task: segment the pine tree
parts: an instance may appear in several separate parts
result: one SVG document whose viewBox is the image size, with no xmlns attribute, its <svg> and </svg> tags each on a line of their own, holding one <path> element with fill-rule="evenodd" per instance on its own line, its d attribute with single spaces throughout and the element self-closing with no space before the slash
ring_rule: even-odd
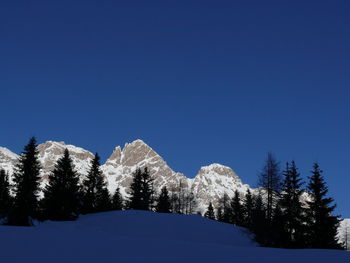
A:
<svg viewBox="0 0 350 263">
<path fill-rule="evenodd" d="M 146 167 L 142 173 L 141 169 L 137 169 L 133 176 L 133 181 L 131 185 L 131 189 L 129 205 L 130 209 L 139 210 L 150 210 L 153 200 L 152 201 L 153 195 L 153 180 L 151 177 L 147 168 Z"/>
<path fill-rule="evenodd" d="M 69 151 L 66 149 L 63 156 L 57 162 L 54 170 L 49 176 L 49 181 L 48 185 L 44 188 L 44 198 L 42 201 L 44 218 L 52 220 L 73 220 L 77 218 L 79 214 L 81 206 L 81 197 L 80 188 L 78 184 L 79 179 L 77 173 L 74 169 L 72 161 L 69 154 Z"/>
<path fill-rule="evenodd" d="M 0 169 L 0 218 L 2 218 L 7 217 L 12 204 L 12 200 L 10 194 L 10 190 L 8 174 L 2 169 Z"/>
<path fill-rule="evenodd" d="M 274 247 L 285 247 L 286 242 L 287 238 L 287 233 L 285 230 L 285 218 L 279 203 L 277 203 L 274 209 L 271 227 L 271 235 L 268 236 L 267 243 L 265 243 L 265 246 Z"/>
<path fill-rule="evenodd" d="M 214 209 L 212 205 L 212 202 L 210 202 L 208 206 L 207 210 L 204 215 L 205 217 L 210 219 L 215 220 L 215 216 Z"/>
<path fill-rule="evenodd" d="M 266 206 L 266 215 L 267 221 L 271 223 L 272 219 L 273 212 L 274 206 L 277 200 L 278 194 L 281 189 L 281 178 L 279 170 L 279 165 L 271 153 L 268 153 L 267 160 L 266 158 L 266 163 L 259 177 L 259 185 L 265 190 L 267 195 Z"/>
<path fill-rule="evenodd" d="M 170 210 L 171 206 L 170 199 L 167 188 L 165 187 L 164 186 L 161 190 L 161 192 L 157 200 L 156 211 L 156 212 L 163 213 L 169 213 L 172 211 Z"/>
<path fill-rule="evenodd" d="M 261 195 L 261 193 L 254 198 L 254 205 L 252 213 L 252 225 L 250 229 L 251 231 L 255 236 L 255 241 L 259 243 L 264 246 L 266 246 L 267 245 L 270 238 L 267 229 L 268 223 L 266 217 L 266 210 L 263 203 Z"/>
<path fill-rule="evenodd" d="M 97 197 L 95 211 L 97 212 L 101 212 L 108 211 L 112 210 L 112 198 L 107 188 L 105 187 L 101 188 L 103 189 L 98 190 L 98 195 L 95 197 Z"/>
<path fill-rule="evenodd" d="M 122 210 L 124 208 L 124 204 L 122 195 L 121 195 L 119 187 L 118 187 L 115 192 L 112 198 L 112 209 L 115 210 Z"/>
<path fill-rule="evenodd" d="M 38 158 L 37 144 L 36 140 L 33 136 L 24 148 L 24 151 L 19 158 L 19 161 L 15 168 L 13 179 L 14 183 L 13 188 L 13 192 L 15 196 L 13 207 L 10 212 L 7 220 L 7 224 L 12 225 L 18 225 L 29 226 L 33 224 L 32 219 L 37 219 L 39 214 L 38 197 L 39 183 L 40 179 L 39 175 L 41 167 Z"/>
<path fill-rule="evenodd" d="M 308 221 L 308 232 L 307 245 L 312 248 L 331 249 L 340 249 L 337 237 L 337 232 L 340 220 L 338 216 L 331 215 L 337 205 L 331 205 L 334 201 L 333 198 L 327 197 L 328 189 L 325 182 L 318 164 L 315 162 L 312 172 L 312 176 L 309 178 L 308 189 L 311 196 L 311 200 L 307 202 L 308 208 L 306 209 Z"/>
<path fill-rule="evenodd" d="M 85 213 L 90 213 L 97 212 L 106 211 L 111 209 L 111 202 L 108 190 L 107 189 L 107 184 L 104 176 L 100 168 L 100 156 L 96 153 L 94 158 L 91 162 L 89 171 L 87 176 L 83 183 L 84 191 L 83 205 Z"/>
<path fill-rule="evenodd" d="M 284 244 L 282 244 L 283 247 L 296 248 L 300 248 L 305 247 L 304 243 L 306 230 L 305 225 L 305 210 L 302 205 L 301 200 L 302 188 L 301 190 L 302 182 L 298 170 L 294 161 L 293 160 L 290 166 L 288 162 L 286 165 L 286 168 L 284 172 L 283 190 L 280 204 L 283 211 L 284 219 L 285 221 L 283 222 L 284 228 L 285 233 L 279 234 L 284 237 Z"/>
<path fill-rule="evenodd" d="M 133 176 L 133 181 L 131 184 L 130 188 L 131 190 L 130 195 L 129 208 L 132 209 L 137 210 L 141 210 L 142 208 L 142 173 L 141 169 L 138 168 L 134 173 Z"/>
<path fill-rule="evenodd" d="M 230 205 L 230 201 L 228 195 L 225 193 L 223 197 L 220 201 L 220 206 L 222 214 L 221 218 L 223 219 L 219 220 L 226 223 L 232 223 L 232 210 Z"/>
<path fill-rule="evenodd" d="M 240 199 L 239 192 L 236 190 L 233 198 L 231 202 L 231 215 L 232 213 L 231 223 L 237 226 L 242 226 L 244 223 L 244 209 Z"/>
<path fill-rule="evenodd" d="M 249 230 L 252 226 L 253 216 L 252 212 L 253 213 L 254 204 L 252 195 L 250 190 L 248 188 L 247 190 L 243 204 L 244 218 L 244 226 L 248 228 Z"/>
<path fill-rule="evenodd" d="M 223 222 L 223 217 L 222 208 L 220 207 L 217 208 L 216 216 L 216 220 L 222 222 Z"/>
</svg>

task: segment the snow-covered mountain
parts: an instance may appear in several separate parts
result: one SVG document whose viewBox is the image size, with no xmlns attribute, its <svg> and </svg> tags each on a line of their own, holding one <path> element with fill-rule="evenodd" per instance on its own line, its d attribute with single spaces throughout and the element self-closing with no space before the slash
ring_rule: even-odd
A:
<svg viewBox="0 0 350 263">
<path fill-rule="evenodd" d="M 101 167 L 108 183 L 108 189 L 113 194 L 118 186 L 125 198 L 128 194 L 133 172 L 138 168 L 142 168 L 147 167 L 154 180 L 155 191 L 159 191 L 163 186 L 167 186 L 168 190 L 176 192 L 182 190 L 192 192 L 197 202 L 197 207 L 196 211 L 204 212 L 209 203 L 212 202 L 215 208 L 225 193 L 232 198 L 236 190 L 243 195 L 249 189 L 253 192 L 257 190 L 245 184 L 231 168 L 220 164 L 213 164 L 202 167 L 194 178 L 188 178 L 183 174 L 172 170 L 163 158 L 142 140 L 137 140 L 131 143 L 126 143 L 124 147 L 117 146 L 105 163 Z M 90 162 L 94 156 L 92 152 L 76 146 L 67 144 L 63 142 L 48 141 L 38 146 L 39 155 L 39 159 L 42 165 L 41 175 L 42 177 L 42 187 L 46 184 L 49 173 L 53 170 L 56 162 L 62 155 L 65 149 L 68 149 L 76 169 L 80 175 L 80 182 L 84 179 L 87 174 L 89 168 Z M 6 148 L 0 146 L 0 168 L 5 169 L 11 176 L 19 156 Z M 340 230 L 340 236 L 344 231 L 346 223 L 350 229 L 350 220 L 343 220 Z"/>
<path fill-rule="evenodd" d="M 42 166 L 41 174 L 42 178 L 42 184 L 45 184 L 47 182 L 48 176 L 53 169 L 57 161 L 63 154 L 65 149 L 68 149 L 74 165 L 76 170 L 81 174 L 80 179 L 82 180 L 87 173 L 89 168 L 90 162 L 94 156 L 91 152 L 79 147 L 72 145 L 68 145 L 63 142 L 48 141 L 44 143 L 39 145 L 38 146 L 39 156 L 38 156 Z"/>
<path fill-rule="evenodd" d="M 238 176 L 230 167 L 224 166 L 220 164 L 211 164 L 211 165 L 203 167 L 200 169 L 197 175 L 192 181 L 191 188 L 198 203 L 198 209 L 201 211 L 205 211 L 210 201 L 213 203 L 214 207 L 217 207 L 220 199 L 226 194 L 230 197 L 233 197 L 236 190 L 244 195 L 248 189 L 250 189 L 249 185 L 243 184 L 241 180 Z"/>
<path fill-rule="evenodd" d="M 207 166 L 201 168 L 195 178 L 188 178 L 183 174 L 172 170 L 163 158 L 142 140 L 137 140 L 131 143 L 126 143 L 124 147 L 117 146 L 111 155 L 101 167 L 106 177 L 109 191 L 113 194 L 118 186 L 125 197 L 128 194 L 133 172 L 138 168 L 142 168 L 147 167 L 154 180 L 154 184 L 155 190 L 159 191 L 163 186 L 167 186 L 168 190 L 175 192 L 182 190 L 193 193 L 197 201 L 199 211 L 203 212 L 210 202 L 217 204 L 219 200 L 225 193 L 230 197 L 232 197 L 236 189 L 240 192 L 245 192 L 250 187 L 242 183 L 241 179 L 237 175 L 231 168 L 218 164 L 214 164 Z M 64 149 L 68 149 L 81 180 L 86 176 L 93 154 L 89 151 L 82 148 L 66 144 L 62 142 L 48 141 L 38 146 L 39 155 L 39 159 L 42 165 L 41 175 L 43 180 L 41 186 L 45 185 L 49 174 L 54 168 L 56 161 L 62 156 Z M 0 167 L 6 170 L 11 175 L 18 158 L 18 155 L 5 148 L 0 147 Z"/>
<path fill-rule="evenodd" d="M 119 146 L 115 148 L 115 149 L 104 165 L 102 165 L 102 169 L 108 181 L 108 187 L 111 193 L 114 193 L 117 187 L 120 187 L 121 191 L 124 196 L 129 192 L 129 187 L 131 183 L 133 172 L 138 168 L 148 168 L 154 180 L 155 189 L 158 190 L 165 185 L 170 190 L 176 188 L 181 184 L 183 188 L 189 188 L 191 180 L 184 176 L 183 174 L 175 172 L 169 167 L 162 157 L 158 154 L 150 147 L 141 140 L 137 140 L 131 143 L 126 143 L 123 149 Z"/>
</svg>

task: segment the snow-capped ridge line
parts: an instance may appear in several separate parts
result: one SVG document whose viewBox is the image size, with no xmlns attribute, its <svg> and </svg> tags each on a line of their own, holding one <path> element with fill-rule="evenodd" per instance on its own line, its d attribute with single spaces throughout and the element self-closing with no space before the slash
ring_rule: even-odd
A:
<svg viewBox="0 0 350 263">
<path fill-rule="evenodd" d="M 244 192 L 249 186 L 243 184 L 241 180 L 233 170 L 228 166 L 217 163 L 210 164 L 206 166 L 202 166 L 195 177 L 191 178 L 186 176 L 182 173 L 174 171 L 158 153 L 141 139 L 137 139 L 131 142 L 125 143 L 124 147 L 116 146 L 107 160 L 100 166 L 107 180 L 109 192 L 112 194 L 119 188 L 123 196 L 127 197 L 130 191 L 130 187 L 134 171 L 138 168 L 144 169 L 146 166 L 154 179 L 154 186 L 157 192 L 165 186 L 172 192 L 176 192 L 182 190 L 193 193 L 198 202 L 198 209 L 202 212 L 211 201 L 216 205 L 225 193 L 232 197 L 235 189 Z M 92 152 L 80 147 L 60 141 L 54 141 L 50 140 L 38 145 L 39 159 L 42 164 L 41 178 L 42 176 L 41 186 L 45 186 L 48 181 L 48 176 L 54 168 L 56 162 L 63 154 L 65 149 L 69 150 L 74 166 L 78 170 L 80 177 L 80 182 L 82 182 L 87 174 L 90 167 L 90 162 L 94 156 Z M 12 172 L 18 156 L 14 154 L 4 154 L 0 159 L 0 167 L 5 167 L 7 171 Z M 15 159 L 7 157 L 7 155 L 16 157 Z M 4 149 L 3 153 L 8 153 Z"/>
</svg>

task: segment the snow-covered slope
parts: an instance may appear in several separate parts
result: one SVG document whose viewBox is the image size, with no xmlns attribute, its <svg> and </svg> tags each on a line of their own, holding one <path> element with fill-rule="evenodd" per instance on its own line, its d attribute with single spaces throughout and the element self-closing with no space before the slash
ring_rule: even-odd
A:
<svg viewBox="0 0 350 263">
<path fill-rule="evenodd" d="M 75 262 L 92 263 L 118 262 L 127 263 L 171 263 L 175 262 L 190 263 L 198 262 L 203 263 L 223 263 L 236 262 L 255 263 L 259 262 L 280 263 L 308 263 L 312 262 L 325 263 L 333 262 L 342 263 L 350 263 L 350 254 L 343 251 L 319 250 L 293 250 L 273 249 L 257 247 L 241 229 L 230 225 L 210 220 L 194 215 L 161 214 L 148 212 L 134 211 L 112 212 L 82 216 L 78 221 L 70 222 L 45 222 L 35 227 L 20 227 L 0 226 L 1 262 L 71 263 Z"/>
</svg>

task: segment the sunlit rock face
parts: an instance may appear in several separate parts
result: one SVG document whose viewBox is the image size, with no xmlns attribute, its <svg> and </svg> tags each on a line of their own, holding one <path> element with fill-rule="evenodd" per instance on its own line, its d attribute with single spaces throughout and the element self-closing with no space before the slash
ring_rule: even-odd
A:
<svg viewBox="0 0 350 263">
<path fill-rule="evenodd" d="M 39 145 L 38 148 L 39 153 L 38 157 L 40 162 L 42 166 L 41 175 L 43 184 L 47 183 L 48 175 L 54 170 L 57 160 L 63 156 L 65 149 L 68 149 L 71 159 L 72 159 L 75 170 L 79 173 L 79 177 L 81 182 L 85 177 L 87 175 L 90 163 L 94 156 L 91 152 L 79 147 L 72 145 L 68 145 L 63 142 L 48 141 Z"/>
<path fill-rule="evenodd" d="M 154 186 L 156 191 L 159 191 L 164 185 L 170 190 L 179 187 L 180 185 L 185 188 L 189 188 L 190 184 L 190 179 L 186 178 L 183 174 L 174 172 L 167 164 L 162 157 L 158 154 L 150 147 L 141 140 L 137 140 L 126 144 L 122 150 L 120 146 L 116 147 L 111 156 L 102 167 L 102 169 L 107 178 L 110 192 L 113 193 L 118 186 L 124 196 L 130 191 L 130 186 L 132 179 L 132 174 L 139 168 L 143 169 L 147 167 L 154 181 Z"/>
</svg>

